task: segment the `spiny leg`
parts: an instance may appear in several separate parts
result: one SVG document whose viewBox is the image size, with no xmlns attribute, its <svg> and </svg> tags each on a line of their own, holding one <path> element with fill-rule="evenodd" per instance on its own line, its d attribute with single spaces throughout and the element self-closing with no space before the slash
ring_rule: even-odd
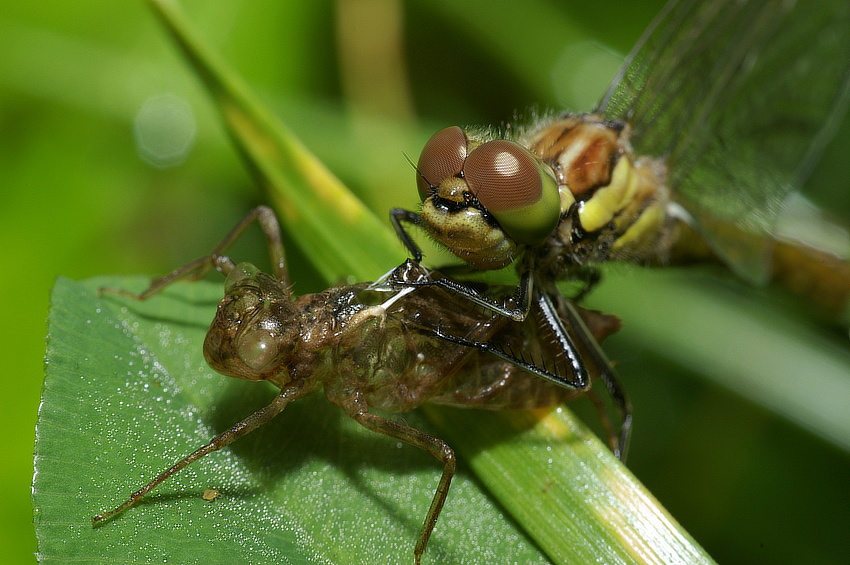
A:
<svg viewBox="0 0 850 565">
<path fill-rule="evenodd" d="M 553 285 L 551 289 L 539 288 L 532 289 L 535 306 L 534 314 L 539 316 L 538 321 L 541 327 L 546 329 L 552 342 L 563 356 L 567 369 L 561 372 L 556 365 L 553 371 L 529 362 L 489 342 L 479 342 L 445 334 L 439 327 L 435 328 L 434 334 L 447 341 L 491 353 L 529 372 L 563 387 L 590 392 L 591 382 L 588 368 L 593 368 L 607 390 L 620 416 L 619 433 L 614 433 L 611 424 L 612 420 L 605 414 L 602 419 L 609 436 L 609 442 L 614 453 L 621 460 L 625 459 L 630 441 L 632 416 L 630 403 L 609 362 L 594 336 L 589 330 L 571 301 L 566 300 Z M 590 397 L 599 410 L 602 405 L 595 394 Z"/>
<path fill-rule="evenodd" d="M 107 287 L 100 289 L 100 293 L 107 292 L 130 297 L 139 300 L 145 300 L 157 294 L 176 281 L 184 279 L 199 280 L 213 267 L 226 276 L 236 266 L 224 253 L 244 232 L 255 220 L 261 228 L 268 244 L 273 273 L 278 280 L 288 285 L 288 276 L 280 227 L 274 212 L 268 206 L 259 206 L 252 210 L 237 224 L 214 249 L 210 254 L 195 260 L 162 277 L 155 279 L 147 289 L 138 294 L 121 289 Z"/>
<path fill-rule="evenodd" d="M 555 343 L 563 354 L 564 358 L 570 369 L 571 376 L 561 383 L 555 380 L 556 384 L 580 390 L 588 390 L 590 386 L 590 378 L 580 352 L 567 328 L 574 329 L 573 321 L 569 320 L 565 323 L 548 294 L 539 289 L 535 289 L 536 312 L 539 316 L 539 323 L 547 329 Z"/>
<path fill-rule="evenodd" d="M 114 509 L 97 515 L 92 518 L 93 525 L 120 513 L 134 505 L 161 483 L 193 462 L 232 443 L 243 436 L 267 423 L 278 415 L 288 403 L 304 395 L 306 389 L 304 381 L 299 381 L 283 389 L 272 402 L 213 438 L 210 442 L 178 461 L 130 496 L 130 498 Z"/>
<path fill-rule="evenodd" d="M 516 288 L 514 295 L 501 303 L 495 301 L 484 295 L 473 287 L 460 281 L 445 277 L 423 280 L 406 280 L 400 276 L 401 272 L 393 271 L 389 279 L 389 283 L 402 287 L 435 286 L 466 299 L 483 308 L 519 322 L 525 320 L 531 308 L 534 285 L 534 278 L 530 272 L 523 273 L 520 283 Z"/>
<path fill-rule="evenodd" d="M 623 441 L 622 437 L 614 432 L 614 425 L 606 409 L 605 404 L 596 392 L 591 389 L 586 392 L 585 395 L 594 407 L 598 414 L 604 431 L 607 436 L 609 448 L 622 462 L 624 455 L 620 447 Z"/>
<path fill-rule="evenodd" d="M 418 263 L 422 261 L 422 251 L 404 227 L 402 222 L 406 222 L 412 225 L 421 226 L 421 216 L 413 212 L 399 208 L 393 208 L 390 212 L 390 219 L 397 236 L 414 259 Z"/>
<path fill-rule="evenodd" d="M 329 399 L 344 409 L 348 415 L 361 425 L 370 430 L 397 439 L 426 451 L 443 463 L 443 469 L 439 483 L 433 497 L 414 550 L 414 563 L 419 565 L 433 530 L 447 497 L 451 482 L 456 469 L 456 457 L 452 448 L 443 440 L 407 425 L 369 412 L 365 402 L 359 394 L 346 398 L 333 398 L 331 393 Z"/>
<path fill-rule="evenodd" d="M 447 342 L 478 350 L 482 352 L 491 354 L 531 374 L 538 376 L 559 386 L 570 389 L 584 390 L 572 381 L 567 370 L 560 371 L 558 367 L 553 367 L 552 370 L 525 359 L 512 352 L 492 343 L 485 341 L 476 341 L 446 333 L 439 325 L 438 326 L 428 332 Z M 509 385 L 507 381 L 498 387 L 501 389 Z"/>
<path fill-rule="evenodd" d="M 434 280 L 410 281 L 397 278 L 391 282 L 400 286 L 437 286 L 467 299 L 486 309 L 517 321 L 523 321 L 528 314 L 531 306 L 531 295 L 533 288 L 533 278 L 530 271 L 526 270 L 523 274 L 522 279 L 517 288 L 512 302 L 500 304 L 483 295 L 474 288 L 462 282 L 442 277 Z M 411 225 L 420 226 L 422 222 L 420 214 L 399 208 L 395 208 L 390 210 L 390 219 L 398 237 L 411 255 L 416 263 L 420 263 L 423 257 L 421 250 L 402 223 L 406 222 Z"/>
<path fill-rule="evenodd" d="M 596 339 L 589 330 L 571 302 L 565 299 L 559 294 L 554 294 L 558 304 L 556 311 L 564 326 L 569 327 L 582 353 L 583 363 L 595 368 L 601 380 L 608 392 L 620 416 L 619 434 L 613 434 L 610 439 L 613 446 L 613 450 L 618 459 L 624 461 L 628 451 L 631 433 L 632 413 L 631 404 L 608 360 Z M 555 308 L 551 301 L 547 293 L 550 305 Z"/>
</svg>

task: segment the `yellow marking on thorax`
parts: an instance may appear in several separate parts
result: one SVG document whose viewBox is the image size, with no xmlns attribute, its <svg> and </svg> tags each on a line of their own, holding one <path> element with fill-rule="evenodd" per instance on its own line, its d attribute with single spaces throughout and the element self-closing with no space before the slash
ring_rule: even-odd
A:
<svg viewBox="0 0 850 565">
<path fill-rule="evenodd" d="M 618 162 L 614 169 L 610 183 L 604 187 L 597 189 L 591 198 L 584 203 L 579 213 L 579 217 L 583 228 L 590 232 L 595 231 L 605 226 L 615 219 L 628 205 L 632 203 L 637 192 L 639 181 L 630 159 L 623 157 Z"/>
<path fill-rule="evenodd" d="M 645 244 L 648 236 L 659 232 L 665 221 L 665 212 L 661 206 L 652 206 L 644 210 L 634 223 L 616 240 L 612 246 L 613 250 L 618 251 L 627 247 L 639 247 Z"/>
</svg>

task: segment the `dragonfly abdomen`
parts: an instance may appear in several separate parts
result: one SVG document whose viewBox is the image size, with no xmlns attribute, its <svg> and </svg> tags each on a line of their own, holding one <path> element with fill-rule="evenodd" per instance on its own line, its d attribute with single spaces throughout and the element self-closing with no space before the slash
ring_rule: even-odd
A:
<svg viewBox="0 0 850 565">
<path fill-rule="evenodd" d="M 792 242 L 780 240 L 775 243 L 772 260 L 772 280 L 781 284 L 794 293 L 807 298 L 820 306 L 831 316 L 850 318 L 850 261 L 831 253 Z"/>
</svg>

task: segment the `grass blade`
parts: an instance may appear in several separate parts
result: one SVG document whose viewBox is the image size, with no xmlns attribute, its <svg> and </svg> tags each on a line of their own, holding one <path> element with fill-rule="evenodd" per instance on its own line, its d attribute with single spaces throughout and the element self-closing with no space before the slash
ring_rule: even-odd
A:
<svg viewBox="0 0 850 565">
<path fill-rule="evenodd" d="M 150 5 L 185 56 L 213 99 L 234 142 L 248 168 L 268 195 L 281 217 L 282 224 L 306 254 L 314 258 L 314 263 L 329 284 L 350 275 L 359 280 L 375 279 L 387 270 L 387 265 L 398 264 L 403 258 L 402 249 L 385 224 L 381 223 L 272 113 L 244 83 L 197 34 L 177 4 L 167 0 L 149 0 Z"/>
</svg>

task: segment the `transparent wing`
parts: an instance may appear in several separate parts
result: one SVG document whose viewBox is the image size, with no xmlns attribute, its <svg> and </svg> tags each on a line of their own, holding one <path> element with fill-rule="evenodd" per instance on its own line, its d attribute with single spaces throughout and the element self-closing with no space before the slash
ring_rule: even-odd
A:
<svg viewBox="0 0 850 565">
<path fill-rule="evenodd" d="M 847 0 L 821 0 L 814 2 L 787 0 L 672 0 L 648 29 L 601 100 L 597 111 L 607 118 L 628 121 L 633 127 L 632 143 L 636 154 L 666 158 L 669 169 L 669 184 L 674 196 L 690 213 L 717 252 L 739 273 L 758 282 L 766 277 L 768 237 L 786 196 L 806 177 L 845 110 L 850 96 L 850 5 Z"/>
</svg>

